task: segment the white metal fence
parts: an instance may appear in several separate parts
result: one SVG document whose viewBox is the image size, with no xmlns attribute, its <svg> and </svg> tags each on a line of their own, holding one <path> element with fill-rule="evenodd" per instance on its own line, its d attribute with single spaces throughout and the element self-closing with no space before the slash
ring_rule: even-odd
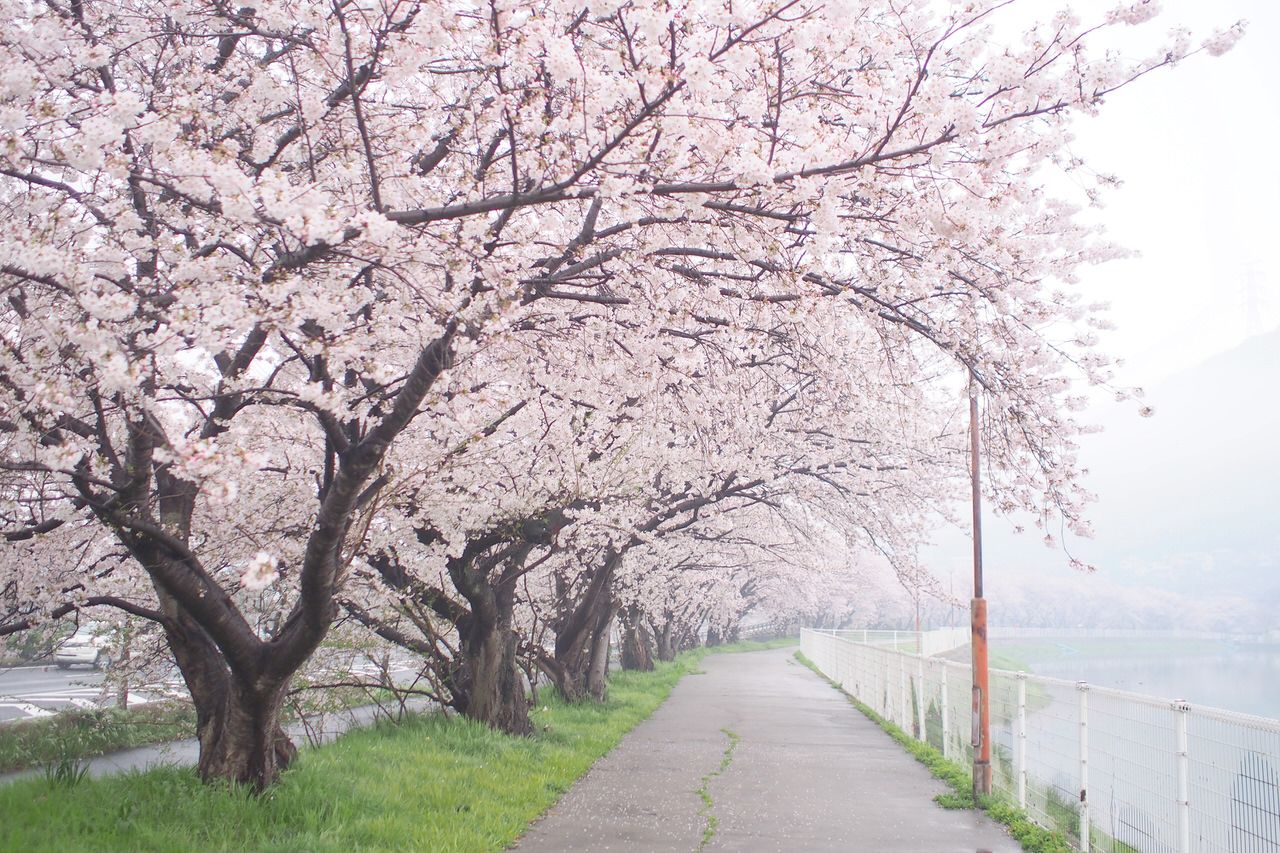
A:
<svg viewBox="0 0 1280 853">
<path fill-rule="evenodd" d="M 993 785 L 1019 804 L 1040 825 L 1067 833 L 1081 850 L 1129 853 L 1280 853 L 1280 721 L 1055 679 L 992 669 L 990 691 Z M 929 641 L 905 631 L 896 640 L 870 635 L 864 644 L 861 631 L 829 632 L 802 630 L 801 650 L 825 674 L 853 696 L 918 739 L 926 740 L 958 763 L 972 762 L 972 693 L 970 665 L 912 653 Z"/>
</svg>

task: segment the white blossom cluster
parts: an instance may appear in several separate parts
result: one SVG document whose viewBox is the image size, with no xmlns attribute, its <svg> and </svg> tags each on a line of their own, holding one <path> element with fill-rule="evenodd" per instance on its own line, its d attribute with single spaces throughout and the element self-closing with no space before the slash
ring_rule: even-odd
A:
<svg viewBox="0 0 1280 853">
<path fill-rule="evenodd" d="M 514 595 L 519 629 L 565 631 L 588 598 L 687 625 L 731 624 L 763 600 L 797 615 L 814 612 L 827 589 L 848 590 L 851 564 L 882 563 L 915 578 L 914 549 L 963 483 L 968 376 L 980 391 L 987 496 L 1000 512 L 1033 511 L 1046 529 L 1084 530 L 1085 492 L 1075 458 L 1081 383 L 1110 387 L 1112 363 L 1095 334 L 1107 321 L 1072 290 L 1080 268 L 1121 254 L 1044 187 L 1046 169 L 1085 171 L 1068 153 L 1073 117 L 1095 113 L 1108 92 L 1197 51 L 1182 37 L 1145 61 L 1090 50 L 1095 30 L 1141 24 L 1156 14 L 1155 2 L 1126 3 L 1095 23 L 1064 13 L 1003 44 L 986 22 L 1004 4 L 675 0 L 665 3 L 434 0 L 354 6 L 307 0 L 263 0 L 250 6 L 147 0 L 38 5 L 0 0 L 8 24 L 0 37 L 0 373 L 1 511 L 11 554 L 0 565 L 0 627 L 82 606 L 125 605 L 172 628 L 175 613 L 199 626 L 237 674 L 263 665 L 297 668 L 322 639 L 338 606 L 431 633 L 444 599 L 478 610 Z M 1239 25 L 1209 37 L 1198 49 L 1217 56 L 1241 37 Z M 445 621 L 432 641 L 457 655 L 457 626 Z M 254 626 L 267 610 L 280 614 L 278 638 Z"/>
</svg>

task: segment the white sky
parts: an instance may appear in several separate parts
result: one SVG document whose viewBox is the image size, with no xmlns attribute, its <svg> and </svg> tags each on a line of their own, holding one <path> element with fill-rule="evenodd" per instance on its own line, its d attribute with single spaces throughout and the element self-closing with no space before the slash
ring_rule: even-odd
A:
<svg viewBox="0 0 1280 853">
<path fill-rule="evenodd" d="M 1125 383 L 1147 385 L 1280 324 L 1280 263 L 1275 255 L 1280 197 L 1280 73 L 1280 4 L 1259 0 L 1165 0 L 1163 13 L 1152 23 L 1118 32 L 1135 57 L 1146 55 L 1155 41 L 1173 26 L 1188 26 L 1199 39 L 1242 18 L 1250 22 L 1247 36 L 1222 58 L 1201 54 L 1172 69 L 1156 72 L 1112 96 L 1097 119 L 1078 122 L 1076 150 L 1095 170 L 1119 175 L 1125 181 L 1100 214 L 1115 242 L 1139 251 L 1142 256 L 1087 270 L 1082 280 L 1091 297 L 1112 303 L 1111 319 L 1120 328 L 1107 339 L 1107 349 L 1129 362 L 1120 378 Z M 1083 0 L 1073 5 L 1089 19 L 1088 10 L 1104 10 L 1115 3 Z M 1057 7 L 1036 1 L 1026 4 L 1040 16 Z"/>
<path fill-rule="evenodd" d="M 1111 302 L 1110 318 L 1119 327 L 1104 339 L 1105 350 L 1127 360 L 1118 384 L 1150 386 L 1280 325 L 1280 77 L 1280 1 L 1267 0 L 1164 0 L 1162 15 L 1139 28 L 1117 28 L 1112 41 L 1134 60 L 1149 55 L 1171 27 L 1184 26 L 1193 32 L 1194 44 L 1241 19 L 1248 21 L 1248 35 L 1223 57 L 1196 55 L 1173 69 L 1161 69 L 1110 97 L 1097 119 L 1077 121 L 1073 150 L 1095 170 L 1120 176 L 1124 184 L 1108 195 L 1106 207 L 1096 213 L 1114 242 L 1140 252 L 1140 256 L 1084 270 L 1081 281 L 1089 300 Z M 1040 548 L 1033 536 L 1013 536 L 1009 522 L 986 516 L 989 580 L 995 582 L 1022 566 L 1051 577 L 1076 577 L 1061 550 Z M 921 552 L 946 589 L 949 582 L 964 597 L 970 569 L 967 525 L 939 534 L 937 544 Z M 1121 0 L 1027 0 L 1009 11 L 1000 33 L 1018 32 L 1023 20 L 1048 17 L 1063 5 L 1071 5 L 1087 20 L 1096 20 Z M 1112 495 L 1102 488 L 1099 503 L 1088 513 L 1099 525 L 1099 544 L 1107 544 L 1105 522 L 1119 501 L 1134 499 L 1131 493 Z M 1134 465 L 1170 465 L 1140 444 L 1133 449 Z M 1250 405 L 1261 411 L 1272 391 L 1259 387 Z M 1140 424 L 1176 430 L 1181 426 L 1157 416 Z M 1086 419 L 1099 420 L 1103 407 L 1086 414 Z M 1108 577 L 1113 566 L 1102 565 L 1099 577 Z M 1153 443 L 1165 453 L 1169 443 Z"/>
</svg>

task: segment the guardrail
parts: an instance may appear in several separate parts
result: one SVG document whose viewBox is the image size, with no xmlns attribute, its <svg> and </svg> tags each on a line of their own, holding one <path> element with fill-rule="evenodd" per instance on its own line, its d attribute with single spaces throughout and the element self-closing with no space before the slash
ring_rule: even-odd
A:
<svg viewBox="0 0 1280 853">
<path fill-rule="evenodd" d="M 992 669 L 990 691 L 993 784 L 1043 826 L 1067 833 L 1079 850 L 1112 853 L 1277 853 L 1280 849 L 1280 721 L 1056 679 Z M 834 633 L 803 629 L 801 651 L 845 691 L 920 740 L 926 740 L 954 761 L 971 763 L 972 669 L 964 664 L 902 651 L 874 636 L 863 644 L 860 631 Z"/>
<path fill-rule="evenodd" d="M 770 621 L 741 627 L 737 635 L 738 640 L 764 640 L 787 636 L 789 634 L 794 637 L 795 628 L 794 623 L 788 624 L 779 622 Z"/>
</svg>

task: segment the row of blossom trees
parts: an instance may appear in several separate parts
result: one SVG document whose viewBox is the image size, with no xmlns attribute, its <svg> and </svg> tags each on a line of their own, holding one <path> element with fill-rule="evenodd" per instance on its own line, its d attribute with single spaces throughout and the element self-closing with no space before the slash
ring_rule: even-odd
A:
<svg viewBox="0 0 1280 853">
<path fill-rule="evenodd" d="M 4 538 L 0 633 L 80 610 L 114 607 L 159 627 L 197 707 L 201 775 L 268 786 L 295 752 L 278 721 L 288 686 L 340 618 L 363 626 L 431 661 L 442 698 L 469 714 L 515 732 L 529 727 L 517 661 L 524 655 L 571 697 L 600 695 L 609 628 L 620 612 L 632 642 L 669 649 L 702 626 L 724 634 L 755 601 L 813 609 L 859 551 L 906 565 L 927 510 L 946 501 L 963 466 L 955 414 L 965 368 L 984 397 L 990 495 L 1000 509 L 1032 508 L 1045 523 L 1081 524 L 1070 376 L 1107 384 L 1108 360 L 1093 349 L 1099 318 L 1069 292 L 1077 267 L 1113 254 L 1039 183 L 1046 168 L 1077 169 L 1067 150 L 1069 117 L 1094 111 L 1110 91 L 1196 50 L 1182 33 L 1153 57 L 1132 62 L 1088 50 L 1096 29 L 1143 22 L 1154 5 L 1142 1 L 1089 23 L 1063 12 L 1002 47 L 990 24 L 1002 3 L 669 0 L 660 4 L 549 0 L 264 0 L 248 5 L 210 0 L 3 0 L 8 25 L 0 38 L 0 428 Z M 1229 48 L 1235 29 L 1205 43 L 1211 53 Z"/>
</svg>

